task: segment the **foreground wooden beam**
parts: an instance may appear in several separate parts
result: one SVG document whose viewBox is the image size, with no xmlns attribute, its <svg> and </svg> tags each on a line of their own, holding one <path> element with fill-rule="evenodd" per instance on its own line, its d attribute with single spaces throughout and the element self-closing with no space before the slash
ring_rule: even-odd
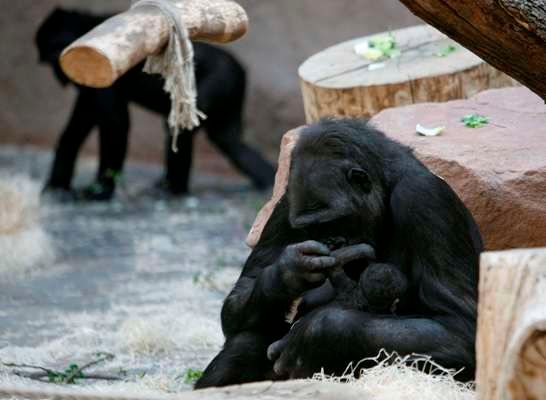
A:
<svg viewBox="0 0 546 400">
<path fill-rule="evenodd" d="M 62 53 L 60 61 L 63 71 L 74 81 L 83 85 L 100 88 L 110 86 L 122 75 L 149 55 L 157 53 L 166 45 L 170 31 L 170 25 L 163 15 L 154 8 L 143 7 L 133 9 L 112 17 L 73 43 Z M 246 33 L 248 26 L 247 16 L 243 8 L 234 2 L 226 0 L 187 0 L 179 3 L 180 17 L 193 40 L 224 43 L 236 40 Z"/>
<path fill-rule="evenodd" d="M 93 392 L 89 390 L 82 390 L 75 385 L 64 387 L 60 385 L 33 389 L 24 386 L 6 387 L 0 387 L 0 398 L 22 398 L 32 400 L 37 400 L 46 398 L 60 400 L 198 400 L 283 400 L 287 399 L 298 400 L 328 400 L 332 399 L 355 400 L 371 400 L 369 393 L 358 385 L 351 385 L 339 383 L 324 383 L 306 380 L 292 380 L 281 382 L 274 382 L 268 381 L 193 391 L 187 391 L 174 394 L 152 395 L 135 393 L 135 391 L 123 392 Z"/>
<path fill-rule="evenodd" d="M 546 80 L 544 76 L 546 69 L 546 3 L 542 0 L 399 0 L 416 15 L 457 41 L 495 67 L 513 77 L 546 100 Z"/>
<path fill-rule="evenodd" d="M 485 253 L 481 257 L 477 345 L 477 380 L 479 399 L 486 400 L 546 399 L 546 248 Z"/>
</svg>

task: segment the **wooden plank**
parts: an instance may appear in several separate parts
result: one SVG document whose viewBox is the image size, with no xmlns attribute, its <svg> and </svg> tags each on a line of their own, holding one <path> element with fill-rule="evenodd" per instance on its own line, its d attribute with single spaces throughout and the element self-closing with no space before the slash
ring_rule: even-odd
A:
<svg viewBox="0 0 546 400">
<path fill-rule="evenodd" d="M 159 52 L 166 45 L 170 32 L 170 24 L 157 9 L 140 7 L 124 12 L 109 19 L 77 40 L 62 53 L 60 63 L 63 70 L 71 79 L 80 84 L 93 87 L 109 87 L 118 78 L 148 56 Z M 180 19 L 187 29 L 191 39 L 220 43 L 232 42 L 244 35 L 248 27 L 248 20 L 244 9 L 233 1 L 221 0 L 187 0 L 179 3 Z"/>
</svg>

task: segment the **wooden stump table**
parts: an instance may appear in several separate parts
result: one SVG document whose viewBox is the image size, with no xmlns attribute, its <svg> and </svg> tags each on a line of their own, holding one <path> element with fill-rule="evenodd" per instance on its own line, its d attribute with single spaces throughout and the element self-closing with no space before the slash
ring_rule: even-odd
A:
<svg viewBox="0 0 546 400">
<path fill-rule="evenodd" d="M 516 81 L 487 64 L 475 55 L 427 24 L 391 31 L 396 46 L 401 52 L 399 57 L 378 61 L 370 61 L 355 53 L 354 46 L 385 33 L 351 40 L 329 48 L 311 57 L 300 66 L 299 72 L 307 122 L 313 122 L 324 116 L 336 116 L 369 117 L 386 108 L 422 102 L 441 102 L 454 99 L 467 98 L 482 90 L 517 85 Z M 454 50 L 448 53 L 444 50 L 450 46 L 454 46 Z"/>
<path fill-rule="evenodd" d="M 546 398 L 546 248 L 537 248 L 485 253 L 481 254 L 477 346 L 477 376 L 478 398 L 482 400 L 537 400 Z"/>
</svg>

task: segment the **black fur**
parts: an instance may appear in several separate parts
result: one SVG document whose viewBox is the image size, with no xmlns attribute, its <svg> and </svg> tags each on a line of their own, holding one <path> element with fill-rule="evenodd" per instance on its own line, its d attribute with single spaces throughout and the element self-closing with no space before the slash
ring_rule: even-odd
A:
<svg viewBox="0 0 546 400">
<path fill-rule="evenodd" d="M 99 126 L 100 150 L 100 165 L 96 181 L 111 188 L 116 181 L 111 177 L 121 171 L 125 160 L 130 122 L 128 103 L 133 102 L 166 117 L 170 110 L 170 99 L 162 89 L 163 81 L 157 76 L 151 76 L 142 72 L 142 64 L 138 64 L 115 83 L 111 88 L 95 89 L 77 85 L 78 95 L 71 117 L 59 140 L 55 161 L 46 187 L 54 189 L 70 189 L 71 181 L 78 152 L 93 127 Z M 256 187 L 262 189 L 269 187 L 274 182 L 274 168 L 255 151 L 241 141 L 242 117 L 246 80 L 245 71 L 238 61 L 227 52 L 211 45 L 200 43 L 194 43 L 198 100 L 198 108 L 207 114 L 208 118 L 202 124 L 210 139 L 239 170 L 248 175 Z M 40 61 L 51 65 L 58 80 L 66 85 L 69 81 L 59 66 L 59 55 L 66 46 L 105 20 L 109 16 L 96 16 L 58 8 L 51 13 L 39 28 L 36 37 Z M 179 153 L 173 153 L 170 149 L 170 137 L 167 141 L 165 188 L 176 194 L 187 193 L 192 156 L 193 132 L 181 132 L 178 141 Z"/>
<path fill-rule="evenodd" d="M 364 121 L 352 119 L 334 120 L 327 119 L 306 128 L 294 151 L 287 192 L 279 202 L 266 225 L 259 242 L 249 257 L 238 281 L 222 307 L 222 324 L 227 343 L 196 384 L 197 388 L 234 384 L 259 379 L 308 377 L 322 368 L 328 373 L 342 373 L 350 362 L 377 355 L 382 348 L 402 354 L 420 353 L 428 355 L 445 367 L 463 369 L 459 379 L 473 379 L 475 367 L 474 346 L 476 319 L 478 264 L 482 243 L 478 229 L 470 213 L 445 181 L 431 173 L 413 154 L 409 148 L 389 139 Z M 404 277 L 405 282 L 372 283 L 371 293 L 393 293 L 401 296 L 395 313 L 382 309 L 360 309 L 339 301 L 330 274 L 335 265 L 335 251 L 321 244 L 338 237 L 344 246 L 368 242 L 375 250 L 375 257 L 356 261 L 344 267 L 347 274 L 356 282 L 372 266 L 400 271 L 392 277 Z M 292 327 L 285 320 L 285 316 L 295 298 L 302 296 L 314 303 Z M 257 343 L 260 348 L 248 353 L 245 349 Z"/>
</svg>

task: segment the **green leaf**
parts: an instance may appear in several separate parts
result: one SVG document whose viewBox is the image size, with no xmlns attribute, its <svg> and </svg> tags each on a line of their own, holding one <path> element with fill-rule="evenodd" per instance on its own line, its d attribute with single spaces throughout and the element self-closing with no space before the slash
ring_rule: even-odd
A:
<svg viewBox="0 0 546 400">
<path fill-rule="evenodd" d="M 185 383 L 188 384 L 192 384 L 199 379 L 203 375 L 203 371 L 195 369 L 189 368 L 188 368 L 181 377 L 182 378 L 183 378 Z"/>
<path fill-rule="evenodd" d="M 485 116 L 477 114 L 469 114 L 460 119 L 466 127 L 472 128 L 476 128 L 480 127 L 489 123 L 489 119 Z"/>
<path fill-rule="evenodd" d="M 450 45 L 447 46 L 435 53 L 436 56 L 440 57 L 444 57 L 450 54 L 456 50 L 457 49 L 455 45 L 450 44 Z"/>
<path fill-rule="evenodd" d="M 372 37 L 367 41 L 355 44 L 355 52 L 358 54 L 371 61 L 375 61 L 386 58 L 395 58 L 401 56 L 401 50 L 397 48 L 394 36 L 391 34 L 386 35 L 380 35 Z"/>
<path fill-rule="evenodd" d="M 105 176 L 114 180 L 115 184 L 116 182 L 117 184 L 122 177 L 122 175 L 121 171 L 119 171 L 111 169 L 107 169 L 105 173 Z"/>
</svg>

